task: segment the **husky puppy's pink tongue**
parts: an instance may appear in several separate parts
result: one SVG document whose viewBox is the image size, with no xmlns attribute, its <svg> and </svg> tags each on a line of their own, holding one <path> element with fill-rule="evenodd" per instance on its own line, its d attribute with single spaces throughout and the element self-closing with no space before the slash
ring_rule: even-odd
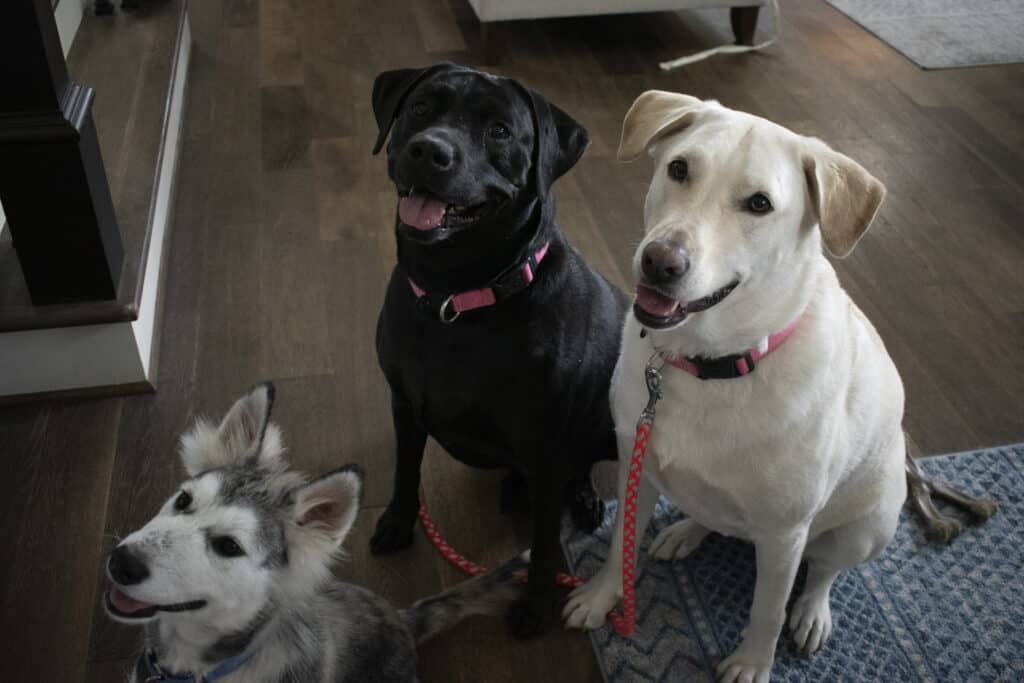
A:
<svg viewBox="0 0 1024 683">
<path fill-rule="evenodd" d="M 401 222 L 419 230 L 431 230 L 441 226 L 446 210 L 446 203 L 423 191 L 414 191 L 409 196 L 401 197 L 399 203 L 399 215 Z"/>
<path fill-rule="evenodd" d="M 654 289 L 638 283 L 636 291 L 636 304 L 645 311 L 657 317 L 665 318 L 671 316 L 681 304 L 676 300 L 665 296 Z"/>
<path fill-rule="evenodd" d="M 114 585 L 109 592 L 111 602 L 117 610 L 124 614 L 128 615 L 154 607 L 154 605 L 133 599 L 124 593 Z"/>
</svg>

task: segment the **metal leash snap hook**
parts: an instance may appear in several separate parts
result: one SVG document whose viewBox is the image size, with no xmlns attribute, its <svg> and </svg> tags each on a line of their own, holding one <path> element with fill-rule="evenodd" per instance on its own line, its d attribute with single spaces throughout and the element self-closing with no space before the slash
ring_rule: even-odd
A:
<svg viewBox="0 0 1024 683">
<path fill-rule="evenodd" d="M 646 363 L 644 371 L 645 381 L 649 395 L 648 402 L 641 414 L 641 419 L 646 417 L 653 418 L 657 403 L 662 396 L 660 386 L 662 378 L 660 370 L 662 366 L 660 355 L 656 350 Z"/>
<path fill-rule="evenodd" d="M 446 324 L 450 324 L 456 320 L 459 316 L 460 312 L 456 310 L 452 304 L 455 294 L 450 295 L 444 300 L 439 309 L 439 318 L 442 323 Z M 447 315 L 445 311 L 451 311 L 447 313 Z"/>
</svg>

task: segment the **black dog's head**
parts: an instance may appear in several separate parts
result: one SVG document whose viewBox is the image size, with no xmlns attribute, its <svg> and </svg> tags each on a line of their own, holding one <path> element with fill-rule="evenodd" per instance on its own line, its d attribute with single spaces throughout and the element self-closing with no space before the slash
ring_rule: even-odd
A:
<svg viewBox="0 0 1024 683">
<path fill-rule="evenodd" d="M 380 73 L 374 82 L 373 105 L 379 133 L 373 152 L 378 153 L 392 131 L 387 150 L 389 174 L 399 194 L 399 230 L 402 236 L 422 244 L 437 243 L 465 230 L 507 225 L 506 215 L 539 197 L 545 198 L 553 181 L 576 164 L 589 142 L 585 129 L 561 110 L 513 80 L 450 64 L 440 64 L 422 69 L 404 69 Z"/>
</svg>

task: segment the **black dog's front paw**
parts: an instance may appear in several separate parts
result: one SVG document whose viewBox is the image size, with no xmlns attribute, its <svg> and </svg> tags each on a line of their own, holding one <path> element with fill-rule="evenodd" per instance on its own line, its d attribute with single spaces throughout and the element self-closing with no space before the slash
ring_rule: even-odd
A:
<svg viewBox="0 0 1024 683">
<path fill-rule="evenodd" d="M 568 500 L 570 514 L 576 528 L 585 533 L 591 533 L 599 527 L 604 517 L 604 505 L 589 479 L 580 482 L 571 484 Z"/>
<path fill-rule="evenodd" d="M 415 517 L 410 519 L 395 512 L 392 507 L 388 506 L 378 521 L 376 527 L 375 532 L 370 541 L 370 549 L 372 554 L 377 555 L 388 554 L 410 546 L 413 541 L 413 530 L 415 523 Z"/>
<path fill-rule="evenodd" d="M 514 637 L 521 639 L 529 639 L 539 637 L 549 630 L 557 620 L 557 611 L 558 597 L 554 594 L 550 596 L 528 594 L 513 603 L 505 616 Z"/>
</svg>

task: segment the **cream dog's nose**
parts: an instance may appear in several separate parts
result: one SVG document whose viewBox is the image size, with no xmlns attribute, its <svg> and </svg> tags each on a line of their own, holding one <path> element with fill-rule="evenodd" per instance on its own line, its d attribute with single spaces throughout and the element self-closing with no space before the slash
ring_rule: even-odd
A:
<svg viewBox="0 0 1024 683">
<path fill-rule="evenodd" d="M 676 242 L 668 240 L 654 240 L 644 247 L 641 260 L 641 267 L 643 275 L 649 284 L 656 285 L 666 285 L 673 284 L 679 280 L 688 272 L 690 265 L 690 255 L 687 249 Z"/>
</svg>

